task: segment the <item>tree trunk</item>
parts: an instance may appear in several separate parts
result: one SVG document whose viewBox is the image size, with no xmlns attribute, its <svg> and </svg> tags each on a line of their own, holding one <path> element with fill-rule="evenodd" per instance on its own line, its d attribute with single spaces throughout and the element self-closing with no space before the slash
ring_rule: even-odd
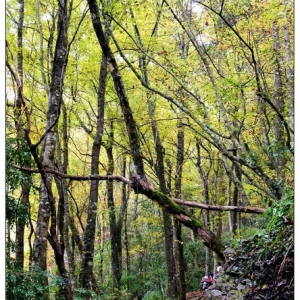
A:
<svg viewBox="0 0 300 300">
<path fill-rule="evenodd" d="M 165 249 L 165 253 L 167 276 L 167 281 L 166 296 L 172 299 L 178 297 L 178 292 L 176 282 L 176 268 L 173 253 L 173 226 L 172 222 L 171 217 L 164 209 L 163 212 L 164 235 Z M 157 159 L 156 164 L 155 171 L 158 177 L 160 190 L 165 194 L 167 194 L 166 182 L 165 181 L 164 158 L 164 151 L 163 147 L 161 143 L 157 125 L 154 119 L 154 110 L 155 112 L 154 103 L 150 98 L 151 96 L 149 92 L 147 97 L 148 103 L 148 109 L 151 120 L 151 124 Z M 143 70 L 145 70 L 143 61 L 141 65 Z M 145 77 L 148 75 L 144 72 Z"/>
<path fill-rule="evenodd" d="M 183 243 L 181 234 L 182 230 L 182 226 L 180 222 L 174 219 L 174 257 L 176 269 L 176 282 L 178 293 L 178 300 L 186 300 L 186 290 L 185 277 L 184 266 L 183 247 Z M 181 120 L 178 121 L 177 146 L 177 157 L 175 179 L 175 192 L 174 197 L 181 197 L 182 179 L 182 175 L 184 159 L 184 132 Z"/>
<path fill-rule="evenodd" d="M 113 284 L 114 294 L 113 299 L 120 300 L 120 286 L 122 274 L 122 245 L 121 234 L 122 222 L 119 227 L 116 220 L 116 208 L 114 203 L 113 182 L 111 181 L 107 181 L 107 201 L 109 213 L 110 238 L 111 246 L 111 263 L 113 275 Z M 105 147 L 108 159 L 108 168 L 107 175 L 112 175 L 114 170 L 114 162 L 112 149 L 113 137 L 113 126 L 111 122 L 111 126 L 109 136 L 109 140 Z"/>
<path fill-rule="evenodd" d="M 231 231 L 233 235 L 236 235 L 237 225 L 238 224 L 237 219 L 237 212 L 232 211 L 231 213 L 230 211 L 231 227 Z M 232 198 L 232 202 L 230 205 L 234 206 L 238 206 L 239 192 L 238 186 L 236 185 L 234 185 L 233 195 Z M 233 168 L 235 169 L 235 175 L 239 182 L 241 182 L 242 176 L 242 174 L 238 165 L 237 164 L 233 164 Z M 237 151 L 235 149 L 234 151 L 234 155 L 237 155 Z"/>
<path fill-rule="evenodd" d="M 106 224 L 104 218 L 104 211 L 101 211 L 100 214 L 98 224 L 99 229 L 98 231 L 98 235 L 100 242 L 98 251 L 96 250 L 100 258 L 98 269 L 97 271 L 99 286 L 102 286 L 103 282 L 104 282 L 105 278 L 103 274 L 103 260 L 104 256 L 103 254 L 105 246 L 105 241 L 104 236 L 105 226 Z"/>
<path fill-rule="evenodd" d="M 19 10 L 18 31 L 17 35 L 18 37 L 18 47 L 17 64 L 18 74 L 20 82 L 20 87 L 21 91 L 18 92 L 14 110 L 15 118 L 15 123 L 18 141 L 18 144 L 20 153 L 24 153 L 25 149 L 23 149 L 24 145 L 22 141 L 23 141 L 24 137 L 23 128 L 24 125 L 22 121 L 23 119 L 21 115 L 22 104 L 23 84 L 23 32 L 24 10 L 24 0 L 19 1 L 20 6 Z M 25 227 L 24 216 L 17 218 L 16 226 L 15 249 L 15 258 L 16 266 L 22 269 L 24 266 L 24 239 Z M 24 213 L 29 214 L 29 196 L 32 179 L 31 180 L 31 175 L 27 174 L 26 173 L 24 181 L 22 181 L 21 186 L 20 207 Z M 23 166 L 31 167 L 30 161 L 25 161 Z M 30 218 L 30 215 L 27 216 Z"/>
<path fill-rule="evenodd" d="M 285 0 L 284 3 L 285 3 L 286 23 L 284 26 L 284 34 L 285 56 L 285 63 L 286 67 L 285 69 L 287 82 L 286 83 L 287 91 L 288 105 L 289 109 L 290 125 L 291 128 L 294 128 L 294 73 L 294 69 L 292 66 L 293 55 L 291 50 L 292 46 L 292 44 L 290 38 L 289 24 L 290 22 L 289 18 L 292 18 L 289 14 L 288 0 Z M 291 6 L 293 5 L 292 3 Z"/>
<path fill-rule="evenodd" d="M 75 276 L 74 271 L 75 267 L 74 262 L 74 257 L 71 249 L 70 240 L 70 233 L 69 228 L 71 224 L 69 206 L 69 198 L 68 191 L 67 182 L 65 178 L 59 178 L 55 177 L 56 185 L 59 192 L 59 200 L 57 216 L 57 222 L 60 233 L 59 233 L 62 246 L 65 251 L 68 264 L 69 276 L 70 283 L 72 286 L 72 291 L 75 281 Z M 66 107 L 62 102 L 63 119 L 62 126 L 62 148 L 60 142 L 58 139 L 57 152 L 57 167 L 60 172 L 67 174 L 68 164 L 68 154 L 69 156 L 68 145 L 69 136 L 68 131 L 68 117 Z"/>
<path fill-rule="evenodd" d="M 98 198 L 99 193 L 98 188 L 99 180 L 95 180 L 91 182 L 89 199 L 88 214 L 87 218 L 88 222 L 84 231 L 83 244 L 83 256 L 80 275 L 80 286 L 88 291 L 92 289 L 94 247 L 95 245 L 96 217 Z M 95 175 L 99 175 L 99 163 L 100 149 L 102 141 L 104 118 L 104 101 L 106 85 L 107 67 L 107 61 L 104 55 L 102 57 L 100 70 L 98 92 L 97 99 L 98 97 L 97 121 L 96 132 L 92 148 L 91 161 L 91 174 Z M 90 296 L 88 292 L 85 299 L 89 299 Z"/>
<path fill-rule="evenodd" d="M 203 185 L 203 189 L 204 203 L 209 206 L 209 191 L 208 176 L 201 165 L 201 154 L 200 152 L 201 146 L 199 141 L 196 141 L 197 157 L 196 167 L 202 181 Z M 210 272 L 211 268 L 210 250 L 207 246 L 205 253 L 205 272 L 206 274 Z M 211 226 L 210 225 L 210 214 L 209 210 L 206 210 L 205 213 L 204 222 L 207 227 Z M 209 169 L 207 173 L 209 173 L 210 169 Z"/>
<path fill-rule="evenodd" d="M 57 142 L 56 126 L 59 118 L 62 99 L 62 93 L 63 83 L 68 56 L 68 43 L 67 34 L 69 22 L 68 18 L 67 3 L 61 0 L 58 11 L 58 33 L 55 50 L 55 55 L 53 63 L 51 82 L 49 93 L 47 116 L 46 127 L 46 131 L 43 142 L 43 147 L 41 153 L 41 164 L 40 168 L 54 168 L 54 155 Z M 58 267 L 59 272 L 63 279 L 65 284 L 60 287 L 64 290 L 66 299 L 73 299 L 72 290 L 64 264 L 63 249 L 62 245 L 59 243 L 56 231 L 56 213 L 55 202 L 52 191 L 52 183 L 53 175 L 42 173 L 42 180 L 40 190 L 40 203 L 38 213 L 35 239 L 33 247 L 33 253 L 32 264 L 43 270 L 47 270 L 47 237 L 54 251 L 56 263 Z M 51 218 L 50 232 L 48 233 L 49 218 Z M 48 295 L 40 295 L 44 299 L 48 299 Z"/>
<path fill-rule="evenodd" d="M 224 248 L 221 242 L 208 228 L 179 205 L 184 205 L 186 204 L 191 207 L 198 207 L 204 209 L 208 209 L 220 211 L 226 211 L 233 210 L 248 213 L 256 213 L 260 214 L 265 212 L 267 210 L 263 208 L 233 207 L 212 205 L 206 205 L 199 203 L 191 202 L 178 199 L 172 198 L 162 193 L 158 190 L 155 190 L 151 184 L 145 180 L 143 176 L 133 173 L 130 180 L 124 177 L 113 175 L 115 176 L 91 175 L 85 176 L 69 175 L 63 174 L 51 169 L 44 169 L 43 172 L 55 174 L 62 177 L 74 180 L 87 181 L 93 180 L 97 181 L 102 180 L 113 180 L 129 184 L 136 194 L 143 194 L 156 203 L 172 215 L 184 225 L 189 228 L 195 231 L 195 234 L 203 240 L 205 245 L 215 252 L 220 258 L 221 260 L 225 259 L 222 252 Z M 20 168 L 22 170 L 37 173 L 41 172 L 39 170 Z M 214 187 L 217 187 L 216 181 Z M 136 214 L 135 210 L 133 213 Z"/>
<path fill-rule="evenodd" d="M 125 205 L 126 204 L 124 208 L 124 217 L 123 221 L 124 225 L 124 245 L 125 251 L 126 271 L 126 276 L 128 279 L 128 277 L 130 274 L 130 260 L 129 245 L 127 222 L 128 213 L 127 212 L 127 201 L 126 184 L 124 183 L 122 183 L 122 203 L 123 201 Z M 123 167 L 122 174 L 125 178 L 126 174 L 126 161 L 124 157 L 123 160 Z M 129 288 L 129 283 L 127 279 L 126 283 L 126 290 L 130 289 Z"/>
<path fill-rule="evenodd" d="M 283 113 L 284 109 L 284 98 L 285 98 L 283 90 L 282 75 L 282 69 L 280 61 L 281 61 L 280 51 L 279 32 L 278 24 L 275 22 L 273 22 L 273 36 L 274 40 L 273 44 L 274 54 L 275 59 L 274 62 L 274 92 L 273 94 L 274 104 L 280 113 Z M 274 134 L 275 132 L 276 149 L 274 152 L 276 155 L 274 159 L 275 161 L 275 165 L 276 171 L 278 178 L 285 178 L 282 175 L 283 170 L 286 163 L 285 156 L 285 148 L 284 131 L 284 127 L 281 120 L 277 114 L 275 117 Z"/>
</svg>

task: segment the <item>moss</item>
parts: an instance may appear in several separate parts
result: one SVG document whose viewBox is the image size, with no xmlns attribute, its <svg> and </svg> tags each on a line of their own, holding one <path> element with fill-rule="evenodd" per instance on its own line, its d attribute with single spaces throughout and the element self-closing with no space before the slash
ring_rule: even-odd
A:
<svg viewBox="0 0 300 300">
<path fill-rule="evenodd" d="M 176 203 L 174 202 L 167 196 L 163 193 L 157 190 L 155 191 L 151 191 L 152 194 L 150 198 L 155 201 L 161 206 L 162 206 L 168 210 L 168 212 L 169 212 L 176 215 L 182 213 L 187 214 L 187 212 L 181 207 Z"/>
<path fill-rule="evenodd" d="M 220 260 L 223 261 L 224 259 L 223 250 L 224 252 L 224 247 L 222 243 L 218 237 L 212 232 L 201 222 L 197 219 L 186 212 L 184 208 L 183 208 L 178 204 L 174 202 L 166 195 L 160 191 L 149 188 L 150 189 L 145 189 L 141 192 L 145 195 L 150 199 L 154 201 L 160 206 L 177 219 L 184 225 L 192 229 L 197 231 L 198 235 L 204 242 L 205 246 L 206 246 L 216 253 Z"/>
</svg>

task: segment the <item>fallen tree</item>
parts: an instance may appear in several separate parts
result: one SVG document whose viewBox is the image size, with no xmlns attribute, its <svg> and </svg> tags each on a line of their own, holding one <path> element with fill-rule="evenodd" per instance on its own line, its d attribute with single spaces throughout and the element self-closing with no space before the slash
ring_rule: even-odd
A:
<svg viewBox="0 0 300 300">
<path fill-rule="evenodd" d="M 219 211 L 230 211 L 246 213 L 262 214 L 266 212 L 266 208 L 257 207 L 241 206 L 212 205 L 208 205 L 200 202 L 181 200 L 183 199 L 172 198 L 170 197 L 169 199 L 174 202 L 181 205 L 202 209 L 208 210 Z M 77 181 L 81 181 L 98 180 L 103 181 L 107 180 L 119 182 L 122 182 L 132 187 L 133 181 L 129 179 L 122 176 L 114 175 L 75 175 L 65 174 L 53 169 L 43 169 L 44 172 L 53 174 L 61 178 Z M 26 172 L 37 173 L 41 172 L 37 169 L 28 168 L 14 165 L 15 168 Z M 136 192 L 143 194 L 141 190 Z"/>
<path fill-rule="evenodd" d="M 144 195 L 156 203 L 170 214 L 185 226 L 194 230 L 203 241 L 206 246 L 216 253 L 220 260 L 224 261 L 224 254 L 223 256 L 224 247 L 218 237 L 196 218 L 186 211 L 182 205 L 192 207 L 211 210 L 228 211 L 234 211 L 248 213 L 257 213 L 259 214 L 265 212 L 265 208 L 248 207 L 226 206 L 206 205 L 206 204 L 172 198 L 162 193 L 156 189 L 149 183 L 144 175 L 139 175 L 135 172 L 133 172 L 131 179 L 116 175 L 85 175 L 85 176 L 65 174 L 53 169 L 46 168 L 42 170 L 46 173 L 53 174 L 61 178 L 78 181 L 82 181 L 101 180 L 99 181 L 109 180 L 118 182 L 122 182 L 129 185 L 137 194 L 142 194 Z M 14 167 L 25 172 L 40 173 L 40 170 L 15 165 Z"/>
</svg>

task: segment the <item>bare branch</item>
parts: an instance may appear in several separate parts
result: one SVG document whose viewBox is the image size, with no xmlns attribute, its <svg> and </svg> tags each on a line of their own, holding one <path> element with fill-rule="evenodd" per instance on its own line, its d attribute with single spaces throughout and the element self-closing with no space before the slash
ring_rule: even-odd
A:
<svg viewBox="0 0 300 300">
<path fill-rule="evenodd" d="M 73 175 L 62 173 L 56 170 L 48 168 L 45 168 L 41 170 L 44 171 L 42 172 L 53 174 L 61 178 L 62 178 L 79 181 L 99 180 L 103 181 L 104 180 L 110 180 L 114 181 L 123 182 L 129 185 L 132 183 L 130 180 L 124 177 L 116 175 L 98 175 L 94 174 L 88 175 Z M 21 166 L 13 165 L 16 169 L 18 169 L 22 171 L 34 173 L 40 173 L 40 170 L 36 169 L 33 169 Z"/>
<path fill-rule="evenodd" d="M 199 208 L 207 210 L 224 211 L 231 211 L 247 213 L 252 213 L 261 214 L 265 212 L 267 210 L 264 208 L 254 207 L 230 206 L 212 205 L 208 205 L 201 203 L 189 201 L 182 200 L 180 199 L 172 198 L 172 200 L 178 204 L 185 205 L 191 207 Z"/>
</svg>

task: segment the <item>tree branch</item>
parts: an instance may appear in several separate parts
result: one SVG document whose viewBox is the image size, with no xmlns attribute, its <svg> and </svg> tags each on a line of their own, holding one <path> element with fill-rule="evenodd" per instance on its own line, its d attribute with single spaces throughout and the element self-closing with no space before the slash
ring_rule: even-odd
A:
<svg viewBox="0 0 300 300">
<path fill-rule="evenodd" d="M 179 204 L 184 205 L 191 207 L 199 208 L 208 210 L 223 211 L 230 211 L 248 213 L 252 213 L 261 214 L 265 212 L 266 210 L 265 208 L 253 207 L 232 206 L 212 205 L 208 205 L 201 203 L 189 201 L 181 200 L 182 199 L 171 198 L 174 202 Z"/>
<path fill-rule="evenodd" d="M 50 173 L 62 178 L 78 181 L 83 181 L 98 180 L 105 181 L 103 180 L 122 182 L 128 185 L 135 190 L 136 193 L 144 194 L 142 191 L 148 188 L 154 191 L 154 188 L 150 186 L 148 182 L 144 181 L 142 177 L 140 179 L 136 177 L 137 175 L 131 180 L 119 175 L 75 175 L 65 174 L 50 168 L 46 168 L 42 170 L 46 173 Z M 220 211 L 231 211 L 247 213 L 251 213 L 262 214 L 267 210 L 264 208 L 254 207 L 232 206 L 212 205 L 208 205 L 192 201 L 186 201 L 181 199 L 173 198 L 168 198 L 172 201 L 178 204 L 191 207 L 209 210 Z M 40 170 L 21 166 L 13 165 L 17 169 L 25 172 L 36 173 L 40 173 Z M 150 196 L 149 198 L 153 200 Z"/>
<path fill-rule="evenodd" d="M 88 175 L 73 175 L 62 173 L 56 170 L 48 168 L 45 168 L 41 170 L 44 171 L 42 172 L 53 174 L 59 177 L 67 179 L 79 181 L 100 180 L 110 180 L 114 181 L 123 182 L 129 185 L 132 184 L 130 180 L 124 177 L 116 175 L 98 175 L 94 174 Z M 16 169 L 18 169 L 22 171 L 34 173 L 40 173 L 40 169 L 33 169 L 21 166 L 13 165 Z"/>
</svg>

